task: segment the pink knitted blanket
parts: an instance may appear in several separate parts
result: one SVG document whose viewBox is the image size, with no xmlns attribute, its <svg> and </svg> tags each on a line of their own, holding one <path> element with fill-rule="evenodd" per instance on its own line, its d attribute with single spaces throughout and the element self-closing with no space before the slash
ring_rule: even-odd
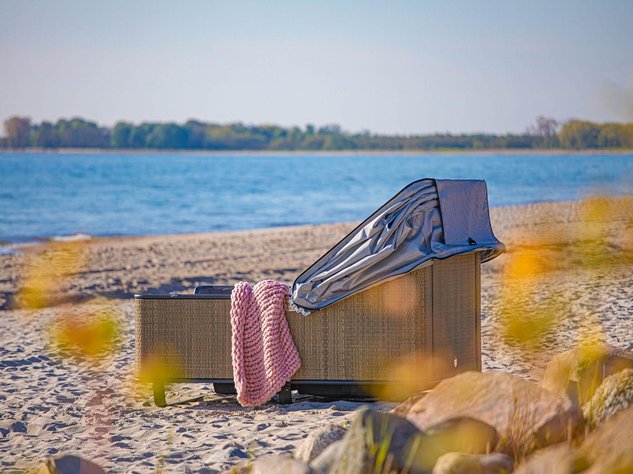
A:
<svg viewBox="0 0 633 474">
<path fill-rule="evenodd" d="M 287 285 L 271 280 L 263 280 L 253 287 L 245 282 L 237 283 L 231 294 L 232 360 L 234 379 L 239 403 L 243 406 L 255 406 L 268 402 L 291 378 L 301 365 L 300 357 L 291 336 L 285 314 L 285 303 L 290 291 Z"/>
</svg>

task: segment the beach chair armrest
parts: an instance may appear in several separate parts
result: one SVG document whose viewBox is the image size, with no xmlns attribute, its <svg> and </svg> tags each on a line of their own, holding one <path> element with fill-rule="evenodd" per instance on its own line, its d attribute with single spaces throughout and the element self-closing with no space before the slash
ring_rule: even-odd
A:
<svg viewBox="0 0 633 474">
<path fill-rule="evenodd" d="M 205 285 L 197 286 L 194 291 L 194 294 L 199 295 L 205 295 L 221 297 L 230 297 L 231 291 L 232 293 L 233 286 L 221 286 Z"/>
</svg>

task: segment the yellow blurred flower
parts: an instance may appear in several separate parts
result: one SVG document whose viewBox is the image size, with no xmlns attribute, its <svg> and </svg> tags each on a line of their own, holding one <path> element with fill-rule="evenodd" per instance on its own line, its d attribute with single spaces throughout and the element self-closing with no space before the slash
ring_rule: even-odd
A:
<svg viewBox="0 0 633 474">
<path fill-rule="evenodd" d="M 387 369 L 385 376 L 387 383 L 377 386 L 372 394 L 377 398 L 385 400 L 404 400 L 412 394 L 428 388 L 428 381 L 433 379 L 433 370 L 442 373 L 437 365 L 442 362 L 436 361 L 431 357 L 420 353 L 413 353 L 406 356 L 390 361 L 386 365 Z"/>
<path fill-rule="evenodd" d="M 556 282 L 558 278 L 574 278 L 575 271 L 600 270 L 616 265 L 633 262 L 633 197 L 608 198 L 597 195 L 582 200 L 579 206 L 577 224 L 566 227 L 554 219 L 543 219 L 543 223 L 551 221 L 551 226 L 538 228 L 540 233 L 521 237 L 517 240 L 522 244 L 510 251 L 502 276 L 499 300 L 505 336 L 508 341 L 534 347 L 548 334 L 555 330 L 557 323 L 570 311 L 572 302 L 557 293 Z M 602 329 L 599 323 L 599 315 L 590 311 L 583 321 L 579 343 L 594 343 L 602 338 Z M 595 273 L 596 283 L 600 282 L 600 275 Z M 600 290 L 596 288 L 598 298 Z"/>
<path fill-rule="evenodd" d="M 64 314 L 55 322 L 51 330 L 51 340 L 53 344 L 62 354 L 83 359 L 97 361 L 102 359 L 114 352 L 118 345 L 120 337 L 120 319 L 116 310 L 111 305 L 97 309 L 92 312 L 87 311 L 77 314 Z"/>
<path fill-rule="evenodd" d="M 177 378 L 183 378 L 182 364 L 178 355 L 171 347 L 162 345 L 156 348 L 150 353 L 145 354 L 136 359 L 136 375 L 134 379 L 135 387 L 134 396 L 146 397 L 152 391 L 148 384 L 158 384 L 165 385 Z"/>
<path fill-rule="evenodd" d="M 553 294 L 551 288 L 543 282 L 544 276 L 556 269 L 555 263 L 546 258 L 546 244 L 533 241 L 515 249 L 509 253 L 509 259 L 503 273 L 500 300 L 500 312 L 504 327 L 504 336 L 508 341 L 526 345 L 534 345 L 539 343 L 543 337 L 552 331 L 559 316 L 564 309 L 562 301 Z"/>
<path fill-rule="evenodd" d="M 68 277 L 82 270 L 85 266 L 85 253 L 82 243 L 66 243 L 62 244 L 50 244 L 33 251 L 27 258 L 25 264 L 25 273 L 17 297 L 18 306 L 27 309 L 36 309 L 53 305 L 59 297 L 60 288 Z"/>
</svg>

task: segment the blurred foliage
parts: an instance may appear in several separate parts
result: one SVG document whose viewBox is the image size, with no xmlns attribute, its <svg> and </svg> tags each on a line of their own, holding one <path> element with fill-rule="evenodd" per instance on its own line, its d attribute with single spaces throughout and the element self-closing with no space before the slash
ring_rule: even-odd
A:
<svg viewBox="0 0 633 474">
<path fill-rule="evenodd" d="M 387 359 L 383 357 L 375 361 L 376 367 L 383 366 L 384 368 L 381 372 L 381 378 L 388 383 L 378 384 L 372 387 L 372 395 L 378 399 L 387 400 L 405 400 L 410 394 L 415 393 L 429 386 L 429 380 L 433 380 L 436 373 L 447 373 L 451 370 L 445 363 L 441 357 L 434 358 L 424 352 L 419 352 L 393 359 Z"/>
<path fill-rule="evenodd" d="M 135 360 L 136 368 L 135 375 L 132 380 L 133 386 L 131 396 L 143 399 L 151 395 L 154 384 L 159 384 L 166 385 L 178 378 L 183 378 L 184 370 L 183 371 L 181 360 L 174 348 L 168 345 L 158 345 L 149 353 L 141 355 Z"/>
<path fill-rule="evenodd" d="M 33 123 L 29 118 L 13 116 L 5 121 L 5 138 L 0 138 L 0 148 L 68 148 L 222 150 L 389 150 L 395 151 L 455 149 L 459 150 L 488 149 L 529 149 L 566 148 L 572 149 L 633 147 L 633 124 L 598 124 L 574 119 L 561 126 L 555 119 L 540 117 L 523 134 L 486 134 L 482 133 L 464 134 L 437 133 L 425 135 L 384 135 L 367 132 L 347 133 L 336 124 L 317 127 L 308 123 L 304 128 L 269 125 L 246 125 L 242 123 L 219 124 L 190 120 L 183 124 L 171 123 L 143 123 L 136 125 L 128 122 L 120 121 L 111 128 L 99 126 L 95 123 L 81 118 L 61 119 L 54 123 L 49 122 Z"/>
<path fill-rule="evenodd" d="M 30 118 L 13 116 L 4 122 L 6 136 L 5 145 L 12 148 L 22 148 L 30 145 L 30 136 L 32 129 Z"/>
<path fill-rule="evenodd" d="M 172 379 L 182 377 L 183 371 L 181 367 L 180 360 L 176 352 L 172 347 L 164 346 L 154 347 L 152 352 L 146 355 L 140 365 L 140 369 L 138 375 L 138 382 L 143 383 L 149 383 L 156 382 L 167 383 Z"/>
<path fill-rule="evenodd" d="M 608 198 L 597 195 L 583 199 L 580 203 L 578 222 L 573 226 L 555 231 L 540 228 L 540 233 L 532 236 L 521 235 L 521 245 L 515 246 L 508 252 L 508 260 L 504 268 L 500 293 L 500 309 L 505 336 L 508 341 L 530 348 L 537 348 L 541 341 L 556 329 L 556 325 L 565 317 L 574 314 L 573 301 L 563 295 L 549 277 L 554 272 L 563 272 L 572 278 L 576 271 L 587 270 L 594 271 L 594 287 L 596 294 L 591 308 L 586 308 L 577 342 L 581 346 L 588 346 L 601 342 L 604 338 L 598 312 L 600 288 L 604 273 L 615 266 L 633 264 L 633 197 Z M 618 222 L 622 225 L 615 234 L 610 226 Z"/>
<path fill-rule="evenodd" d="M 79 313 L 67 314 L 60 316 L 51 329 L 51 339 L 55 347 L 63 355 L 91 361 L 98 361 L 110 355 L 117 349 L 120 338 L 120 316 L 115 308 L 107 304 L 96 306 L 93 311 L 87 310 Z"/>
<path fill-rule="evenodd" d="M 62 355 L 93 361 L 99 361 L 116 350 L 120 336 L 120 315 L 117 309 L 105 299 L 94 299 L 87 304 L 80 306 L 66 305 L 61 315 L 54 320 L 50 330 L 51 342 Z M 79 242 L 52 243 L 35 248 L 27 257 L 25 264 L 25 271 L 16 300 L 17 306 L 24 309 L 38 309 L 62 303 L 72 303 L 63 296 L 64 290 L 70 279 L 85 269 L 87 263 L 85 243 Z"/>
<path fill-rule="evenodd" d="M 59 300 L 59 290 L 68 277 L 81 271 L 85 265 L 85 255 L 82 243 L 54 243 L 39 247 L 27 256 L 25 263 L 25 271 L 16 300 L 19 307 L 27 309 L 35 309 L 53 305 Z"/>
<path fill-rule="evenodd" d="M 606 123 L 602 124 L 578 120 L 571 120 L 564 124 L 558 135 L 559 142 L 562 148 L 573 149 L 621 148 L 633 148 L 633 123 L 617 124 L 619 123 Z"/>
<path fill-rule="evenodd" d="M 540 278 L 545 274 L 553 270 L 553 263 L 542 256 L 543 243 L 533 240 L 529 245 L 518 247 L 509 252 L 509 260 L 504 270 L 503 279 L 503 284 L 500 295 L 501 303 L 500 313 L 504 325 L 505 337 L 509 340 L 529 345 L 536 344 L 553 329 L 558 315 L 563 308 L 560 301 L 551 293 L 552 287 L 537 284 Z"/>
</svg>

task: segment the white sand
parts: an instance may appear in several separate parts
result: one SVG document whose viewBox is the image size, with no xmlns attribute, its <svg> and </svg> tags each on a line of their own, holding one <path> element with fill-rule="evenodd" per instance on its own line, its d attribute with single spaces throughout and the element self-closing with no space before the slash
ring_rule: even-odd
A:
<svg viewBox="0 0 633 474">
<path fill-rule="evenodd" d="M 354 224 L 338 224 L 229 233 L 126 239 L 96 239 L 87 244 L 88 265 L 61 287 L 58 299 L 83 299 L 83 303 L 33 310 L 9 309 L 24 271 L 25 256 L 0 254 L 0 387 L 0 471 L 29 468 L 49 456 L 61 453 L 76 454 L 95 461 L 112 472 L 151 472 L 162 466 L 169 472 L 214 472 L 228 467 L 243 457 L 293 450 L 310 431 L 328 421 L 344 423 L 361 404 L 344 401 L 326 403 L 307 400 L 288 406 L 269 405 L 254 409 L 240 408 L 231 397 L 218 397 L 205 385 L 178 385 L 170 397 L 178 399 L 203 393 L 205 401 L 160 409 L 149 405 L 149 394 L 139 394 L 133 379 L 133 318 L 131 301 L 123 299 L 138 291 L 189 291 L 199 282 L 230 284 L 241 279 L 255 281 L 264 278 L 275 278 L 290 283 L 297 273 L 342 237 Z M 537 351 L 526 351 L 502 341 L 501 292 L 509 256 L 503 256 L 482 267 L 482 346 L 484 369 L 500 369 L 538 381 L 546 363 L 556 353 L 574 346 L 585 329 L 595 323 L 605 341 L 623 348 L 633 343 L 633 264 L 617 259 L 597 268 L 583 264 L 572 250 L 586 241 L 580 206 L 574 202 L 492 209 L 493 227 L 498 237 L 512 249 L 536 235 L 547 243 L 538 253 L 559 266 L 535 283 L 537 297 L 548 290 L 569 303 L 559 315 L 558 331 L 547 337 Z M 99 367 L 59 357 L 49 346 L 50 325 L 59 315 L 71 312 L 90 315 L 96 308 L 84 300 L 96 295 L 112 297 L 110 304 L 120 313 L 124 332 L 119 350 Z M 633 240 L 633 210 L 628 202 L 621 202 L 607 218 L 591 219 L 591 226 L 598 229 L 612 255 L 620 255 Z M 393 406 L 378 403 L 377 408 Z"/>
</svg>

